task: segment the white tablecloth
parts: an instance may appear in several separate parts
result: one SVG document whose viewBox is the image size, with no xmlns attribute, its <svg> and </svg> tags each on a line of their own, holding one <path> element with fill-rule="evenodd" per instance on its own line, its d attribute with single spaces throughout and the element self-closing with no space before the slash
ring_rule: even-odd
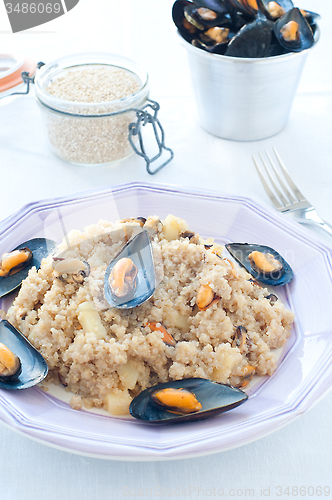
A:
<svg viewBox="0 0 332 500">
<path fill-rule="evenodd" d="M 0 6 L 0 52 L 17 54 L 46 62 L 69 53 L 100 51 L 121 54 L 140 62 L 149 72 L 151 84 L 151 97 L 161 104 L 160 118 L 166 133 L 166 144 L 173 148 L 175 155 L 174 161 L 153 178 L 147 174 L 143 160 L 133 156 L 117 165 L 87 168 L 70 165 L 55 157 L 49 150 L 41 117 L 33 95 L 0 101 L 0 163 L 1 177 L 0 218 L 4 219 L 25 204 L 37 200 L 134 181 L 163 183 L 217 190 L 221 192 L 246 196 L 270 207 L 270 202 L 258 180 L 251 158 L 252 153 L 275 146 L 285 160 L 293 178 L 324 219 L 332 223 L 331 188 L 332 184 L 331 151 L 332 80 L 331 59 L 332 36 L 331 32 L 332 6 L 330 0 L 303 0 L 299 6 L 320 13 L 321 40 L 308 56 L 287 127 L 279 135 L 263 141 L 250 143 L 226 141 L 207 134 L 198 126 L 185 53 L 181 47 L 171 17 L 172 0 L 128 0 L 122 3 L 111 0 L 80 0 L 79 4 L 67 14 L 45 25 L 12 35 L 2 2 Z M 199 498 L 225 496 L 239 498 L 292 498 L 298 496 L 304 498 L 316 498 L 318 486 L 322 488 L 322 496 L 329 497 L 327 487 L 332 488 L 332 434 L 331 429 L 332 395 L 328 394 L 315 407 L 283 429 L 248 445 L 212 456 L 168 462 L 144 463 L 111 462 L 68 454 L 33 441 L 0 424 L 0 500 L 87 499 L 111 500 L 122 498 Z M 332 239 L 322 235 L 324 241 L 332 245 Z"/>
</svg>

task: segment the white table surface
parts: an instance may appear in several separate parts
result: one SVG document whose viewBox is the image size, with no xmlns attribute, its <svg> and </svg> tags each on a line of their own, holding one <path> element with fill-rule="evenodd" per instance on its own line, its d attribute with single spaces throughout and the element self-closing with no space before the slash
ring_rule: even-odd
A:
<svg viewBox="0 0 332 500">
<path fill-rule="evenodd" d="M 160 118 L 165 129 L 167 145 L 174 149 L 175 157 L 172 163 L 154 177 L 147 175 L 143 161 L 134 155 L 116 166 L 85 168 L 70 165 L 53 156 L 48 147 L 40 114 L 33 95 L 0 101 L 0 166 L 1 176 L 0 219 L 4 219 L 25 204 L 34 201 L 134 181 L 174 184 L 217 190 L 226 193 L 247 196 L 270 207 L 270 202 L 259 182 L 251 160 L 251 153 L 275 146 L 285 160 L 293 178 L 324 219 L 332 223 L 331 117 L 332 113 L 331 27 L 332 13 L 331 0 L 303 0 L 299 6 L 321 13 L 321 39 L 307 59 L 287 127 L 274 138 L 252 143 L 226 141 L 207 134 L 198 126 L 185 53 L 181 47 L 171 17 L 172 0 L 80 0 L 79 4 L 67 14 L 45 25 L 12 35 L 2 2 L 0 2 L 0 52 L 17 54 L 46 62 L 69 53 L 100 51 L 122 54 L 139 62 L 148 70 L 151 82 L 151 97 L 161 104 Z M 319 498 L 308 494 L 308 486 L 321 487 L 330 487 L 332 496 L 332 433 L 331 429 L 332 393 L 329 393 L 311 410 L 285 427 L 266 437 L 236 449 L 210 456 L 169 462 L 134 462 L 106 461 L 69 454 L 33 441 L 0 424 L 0 500 L 88 499 L 109 500 L 124 498 L 199 498 L 225 496 L 236 498 L 300 498 L 300 486 L 307 488 L 305 498 Z M 323 235 L 324 241 L 332 245 L 332 239 Z"/>
</svg>

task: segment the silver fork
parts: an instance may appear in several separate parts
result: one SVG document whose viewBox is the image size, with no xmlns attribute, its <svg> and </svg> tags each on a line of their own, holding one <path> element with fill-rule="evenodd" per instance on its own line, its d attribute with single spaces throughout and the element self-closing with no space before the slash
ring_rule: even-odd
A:
<svg viewBox="0 0 332 500">
<path fill-rule="evenodd" d="M 332 226 L 320 218 L 316 210 L 304 196 L 300 191 L 291 178 L 285 166 L 275 148 L 273 148 L 275 156 L 279 165 L 279 170 L 275 165 L 270 155 L 267 150 L 265 152 L 268 159 L 268 163 L 259 151 L 259 155 L 263 166 L 263 170 L 253 155 L 253 160 L 261 181 L 267 193 L 277 210 L 289 216 L 301 224 L 313 224 L 318 226 L 332 236 Z"/>
</svg>

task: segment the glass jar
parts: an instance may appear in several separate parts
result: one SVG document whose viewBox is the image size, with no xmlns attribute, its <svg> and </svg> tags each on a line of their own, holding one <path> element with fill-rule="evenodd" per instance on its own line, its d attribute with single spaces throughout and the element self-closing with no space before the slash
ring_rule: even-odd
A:
<svg viewBox="0 0 332 500">
<path fill-rule="evenodd" d="M 93 166 L 97 165 L 108 164 L 125 158 L 133 153 L 133 149 L 128 139 L 129 126 L 135 119 L 136 111 L 141 109 L 146 105 L 149 92 L 149 81 L 147 73 L 136 63 L 124 57 L 116 55 L 99 53 L 89 53 L 63 57 L 42 66 L 37 72 L 35 77 L 36 97 L 41 109 L 47 128 L 49 143 L 54 153 L 61 158 L 74 164 Z M 134 91 L 118 99 L 99 102 L 93 102 L 93 95 L 91 96 L 92 102 L 80 102 L 80 77 L 84 85 L 84 70 L 89 70 L 89 75 L 94 74 L 93 88 L 102 92 L 104 88 L 98 89 L 98 76 L 102 68 L 110 68 L 121 71 L 117 73 L 117 85 L 121 87 L 122 83 L 120 74 L 125 75 L 133 84 Z M 76 92 L 75 100 L 69 100 L 55 95 L 47 89 L 59 79 L 64 82 L 69 81 L 73 91 Z"/>
</svg>

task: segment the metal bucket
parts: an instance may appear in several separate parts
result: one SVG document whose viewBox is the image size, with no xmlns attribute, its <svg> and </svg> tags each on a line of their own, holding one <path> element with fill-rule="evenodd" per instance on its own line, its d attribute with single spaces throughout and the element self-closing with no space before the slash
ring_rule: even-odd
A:
<svg viewBox="0 0 332 500">
<path fill-rule="evenodd" d="M 297 53 L 290 53 L 283 55 L 260 59 L 231 57 L 210 53 L 195 47 L 182 40 L 186 49 L 193 87 L 197 105 L 200 125 L 208 132 L 221 138 L 242 141 L 249 141 L 265 139 L 279 133 L 286 125 L 303 67 L 310 49 Z"/>
</svg>

